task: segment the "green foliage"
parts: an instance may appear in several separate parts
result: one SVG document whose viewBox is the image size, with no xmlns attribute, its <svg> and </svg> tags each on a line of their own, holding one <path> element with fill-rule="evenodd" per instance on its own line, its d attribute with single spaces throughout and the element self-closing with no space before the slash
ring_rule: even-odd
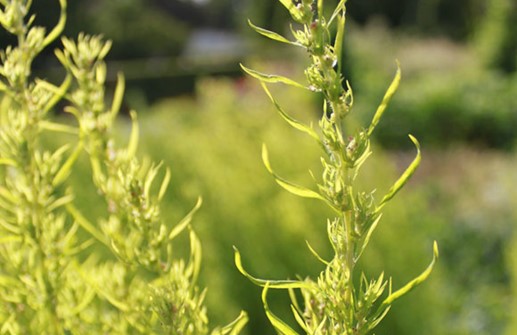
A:
<svg viewBox="0 0 517 335">
<path fill-rule="evenodd" d="M 286 180 L 272 170 L 266 145 L 262 151 L 263 162 L 278 184 L 291 193 L 302 197 L 319 199 L 329 206 L 335 216 L 327 221 L 328 236 L 334 255 L 330 261 L 326 261 L 310 247 L 315 255 L 326 267 L 315 280 L 309 278 L 294 280 L 265 280 L 255 278 L 244 269 L 239 251 L 235 250 L 235 262 L 240 272 L 255 284 L 263 287 L 262 299 L 267 316 L 278 333 L 288 335 L 299 333 L 271 311 L 267 299 L 268 289 L 286 289 L 290 292 L 293 314 L 299 326 L 308 334 L 369 334 L 387 314 L 394 302 L 427 279 L 438 256 L 438 250 L 435 243 L 433 260 L 425 271 L 400 289 L 393 291 L 391 280 L 385 280 L 383 272 L 378 278 L 369 279 L 362 272 L 359 285 L 354 282 L 354 270 L 381 218 L 381 210 L 398 192 L 413 174 L 420 162 L 420 148 L 416 139 L 410 136 L 418 151 L 415 159 L 379 202 L 375 200 L 374 191 L 366 192 L 357 189 L 355 181 L 363 164 L 371 154 L 370 137 L 380 120 L 400 81 L 400 69 L 396 74 L 369 126 L 349 135 L 345 133 L 344 120 L 351 111 L 354 101 L 352 91 L 348 82 L 344 86 L 341 74 L 342 52 L 342 41 L 344 34 L 346 0 L 340 1 L 329 18 L 324 15 L 324 1 L 304 0 L 296 3 L 280 0 L 300 28 L 291 28 L 296 42 L 292 42 L 276 33 L 251 25 L 257 32 L 273 40 L 302 47 L 308 52 L 312 63 L 304 71 L 309 85 L 300 84 L 282 76 L 264 74 L 242 67 L 247 73 L 260 80 L 262 86 L 280 114 L 290 125 L 312 137 L 321 147 L 325 155 L 321 160 L 323 167 L 322 180 L 316 181 L 317 190 L 312 190 Z M 306 125 L 287 115 L 270 93 L 266 83 L 280 83 L 320 93 L 324 97 L 323 110 L 319 124 L 322 135 L 317 135 L 311 125 Z M 331 39 L 330 28 L 334 23 L 337 27 L 335 40 Z M 299 304 L 295 289 L 300 289 L 304 305 Z"/>
<path fill-rule="evenodd" d="M 205 294 L 196 284 L 201 262 L 201 244 L 190 226 L 191 219 L 201 202 L 176 226 L 166 225 L 160 213 L 160 205 L 170 179 L 168 169 L 158 186 L 154 186 L 162 166 L 136 157 L 139 136 L 136 114 L 132 112 L 132 129 L 127 146 L 118 147 L 111 133 L 124 93 L 124 81 L 120 74 L 111 107 L 105 105 L 106 56 L 112 44 L 96 36 L 79 35 L 77 41 L 62 38 L 64 49 L 55 52 L 67 73 L 60 87 L 32 76 L 31 65 L 35 57 L 61 34 L 65 23 L 66 1 L 60 0 L 61 18 L 48 35 L 43 27 L 33 26 L 33 17 L 26 20 L 32 1 L 2 1 L 0 24 L 18 38 L 18 45 L 6 48 L 2 53 L 1 84 L 0 135 L 0 227 L 2 234 L 0 246 L 0 321 L 2 334 L 98 334 L 209 334 L 208 319 L 203 302 Z M 96 218 L 75 203 L 74 194 L 82 190 L 69 187 L 68 179 L 79 156 L 87 154 L 91 169 L 91 182 L 105 205 L 104 214 Z M 189 229 L 190 255 L 188 261 L 175 257 L 171 242 L 185 229 Z M 75 118 L 77 125 L 58 123 L 50 118 L 49 111 L 60 101 L 67 103 L 65 110 Z M 42 136 L 49 133 L 65 133 L 75 137 L 71 144 L 59 144 L 57 149 L 44 146 Z M 213 335 L 237 334 L 246 321 L 246 314 L 242 313 L 233 324 L 212 330 Z"/>
</svg>

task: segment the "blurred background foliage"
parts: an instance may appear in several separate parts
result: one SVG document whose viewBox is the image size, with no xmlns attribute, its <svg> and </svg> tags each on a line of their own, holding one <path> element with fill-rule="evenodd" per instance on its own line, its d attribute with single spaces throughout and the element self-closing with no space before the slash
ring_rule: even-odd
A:
<svg viewBox="0 0 517 335">
<path fill-rule="evenodd" d="M 433 239 L 439 240 L 441 259 L 432 279 L 395 306 L 376 334 L 468 335 L 517 334 L 517 238 L 515 234 L 517 215 L 517 155 L 515 147 L 517 131 L 517 1 L 511 0 L 349 0 L 346 42 L 345 75 L 355 91 L 355 125 L 363 124 L 371 117 L 395 71 L 395 59 L 401 60 L 403 82 L 378 130 L 373 156 L 366 166 L 362 184 L 385 191 L 412 158 L 407 133 L 415 134 L 423 146 L 423 164 L 408 186 L 388 208 L 361 265 L 365 271 L 375 275 L 384 269 L 398 287 L 421 270 L 428 261 Z M 279 32 L 288 32 L 287 15 L 276 0 L 70 0 L 66 36 L 76 36 L 78 32 L 99 33 L 115 42 L 109 58 L 109 76 L 114 79 L 117 71 L 125 71 L 128 86 L 124 108 L 138 110 L 141 127 L 141 153 L 163 161 L 172 169 L 173 181 L 163 208 L 164 216 L 176 223 L 193 205 L 200 194 L 205 201 L 194 222 L 204 247 L 204 267 L 201 280 L 209 289 L 207 300 L 211 319 L 216 325 L 229 321 L 243 308 L 251 314 L 247 334 L 272 334 L 260 302 L 260 290 L 243 278 L 233 266 L 232 244 L 240 247 L 247 268 L 255 275 L 271 278 L 317 275 L 321 268 L 305 247 L 305 239 L 323 255 L 330 254 L 325 232 L 325 209 L 318 203 L 294 197 L 280 189 L 263 168 L 260 157 L 261 142 L 267 142 L 273 163 L 283 175 L 311 186 L 308 168 L 319 174 L 319 149 L 309 140 L 283 123 L 255 82 L 243 77 L 237 64 L 242 61 L 266 72 L 278 72 L 303 80 L 304 55 L 257 37 L 247 25 L 246 20 Z M 303 92 L 275 86 L 274 93 L 291 113 L 308 122 L 317 120 L 319 101 Z M 79 164 L 73 181 L 82 189 L 76 200 L 90 207 L 93 218 L 103 209 L 93 189 L 88 189 L 87 166 Z M 55 0 L 34 1 L 38 23 L 50 26 L 57 20 L 58 10 Z M 49 78 L 60 77 L 51 49 L 38 61 L 36 71 Z M 290 315 L 286 296 L 272 294 L 272 304 L 279 315 Z M 125 139 L 129 132 L 130 120 L 120 119 L 118 136 Z M 0 35 L 2 46 L 11 42 L 9 35 Z M 186 241 L 176 249 L 180 255 L 187 249 Z M 49 141 L 67 141 L 67 137 L 53 137 Z"/>
</svg>

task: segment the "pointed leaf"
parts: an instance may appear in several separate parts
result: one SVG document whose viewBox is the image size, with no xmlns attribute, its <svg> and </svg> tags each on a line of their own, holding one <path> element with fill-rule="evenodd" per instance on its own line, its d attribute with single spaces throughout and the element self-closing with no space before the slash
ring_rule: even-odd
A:
<svg viewBox="0 0 517 335">
<path fill-rule="evenodd" d="M 239 334 L 241 330 L 242 330 L 248 321 L 248 316 L 246 312 L 245 311 L 241 311 L 238 317 L 232 322 L 221 329 L 214 330 L 211 335 L 235 335 Z"/>
<path fill-rule="evenodd" d="M 251 20 L 247 20 L 250 27 L 260 34 L 270 39 L 284 43 L 291 44 L 291 45 L 300 46 L 298 43 L 291 41 L 279 34 L 268 30 L 257 26 L 252 23 Z"/>
<path fill-rule="evenodd" d="M 371 135 L 375 128 L 379 122 L 387 107 L 391 99 L 396 91 L 400 83 L 401 75 L 400 65 L 397 61 L 397 69 L 396 74 L 393 80 L 385 94 L 385 95 L 372 120 L 368 130 L 368 135 Z"/>
<path fill-rule="evenodd" d="M 390 200 L 394 197 L 397 193 L 407 182 L 415 172 L 419 165 L 421 160 L 421 156 L 420 145 L 417 139 L 411 135 L 409 135 L 410 139 L 414 143 L 417 150 L 417 155 L 409 166 L 401 176 L 389 190 L 387 194 L 385 195 L 377 209 L 379 210 Z"/>
<path fill-rule="evenodd" d="M 127 149 L 127 157 L 131 159 L 132 158 L 136 155 L 137 147 L 138 147 L 139 133 L 139 128 L 137 120 L 137 115 L 135 111 L 131 111 L 130 114 L 132 122 L 132 129 Z"/>
<path fill-rule="evenodd" d="M 253 77 L 263 82 L 274 83 L 281 83 L 299 88 L 306 89 L 306 87 L 299 83 L 293 80 L 283 76 L 270 74 L 265 74 L 258 71 L 253 70 L 246 67 L 242 64 L 240 64 L 241 68 L 248 74 Z"/>
<path fill-rule="evenodd" d="M 82 142 L 79 142 L 76 147 L 72 153 L 61 167 L 60 169 L 55 176 L 51 184 L 55 187 L 59 185 L 63 182 L 64 182 L 71 172 L 72 170 L 73 165 L 79 156 L 79 155 L 82 151 L 83 146 Z"/>
<path fill-rule="evenodd" d="M 269 159 L 267 148 L 264 143 L 262 150 L 262 156 L 263 162 L 266 168 L 273 176 L 278 184 L 285 189 L 291 193 L 297 195 L 301 197 L 318 199 L 325 201 L 325 200 L 320 194 L 316 192 L 306 188 L 292 183 L 278 176 L 272 169 L 270 164 Z"/>
<path fill-rule="evenodd" d="M 190 255 L 189 266 L 187 271 L 191 274 L 191 282 L 194 283 L 196 282 L 198 277 L 200 268 L 201 268 L 202 252 L 201 244 L 195 232 L 191 228 L 190 233 Z"/>
<path fill-rule="evenodd" d="M 158 195 L 158 200 L 160 201 L 162 200 L 164 195 L 170 182 L 171 177 L 171 173 L 169 168 L 167 168 L 166 171 L 164 178 L 162 181 Z"/>
<path fill-rule="evenodd" d="M 280 334 L 285 335 L 300 335 L 295 331 L 283 321 L 274 314 L 271 311 L 268 305 L 267 300 L 267 294 L 269 287 L 269 283 L 265 284 L 262 294 L 262 299 L 265 311 L 268 318 L 273 326 Z"/>
<path fill-rule="evenodd" d="M 190 212 L 172 229 L 168 236 L 169 240 L 173 239 L 178 235 L 189 225 L 193 218 L 194 214 L 198 211 L 202 204 L 202 199 L 203 198 L 199 197 L 196 204 Z"/>
<path fill-rule="evenodd" d="M 58 132 L 74 135 L 78 135 L 79 134 L 79 130 L 75 127 L 66 125 L 44 120 L 43 120 L 38 123 L 38 125 L 41 129 Z"/>
<path fill-rule="evenodd" d="M 59 21 L 49 34 L 50 35 L 47 35 L 43 42 L 43 46 L 46 46 L 53 42 L 54 40 L 60 36 L 65 26 L 66 20 L 67 1 L 65 0 L 59 0 L 61 8 Z"/>
<path fill-rule="evenodd" d="M 268 96 L 274 105 L 281 117 L 290 125 L 294 128 L 298 130 L 307 134 L 314 139 L 321 145 L 321 141 L 317 133 L 311 127 L 304 124 L 293 118 L 286 113 L 281 107 L 277 101 L 276 101 L 267 87 L 265 83 L 261 82 L 261 85 L 265 92 Z"/>
<path fill-rule="evenodd" d="M 109 243 L 106 240 L 105 236 L 91 223 L 85 218 L 73 204 L 70 203 L 66 205 L 67 212 L 68 211 L 77 223 L 99 241 L 105 245 L 109 247 Z"/>
<path fill-rule="evenodd" d="M 419 285 L 427 279 L 431 273 L 436 262 L 439 256 L 439 252 L 437 242 L 436 244 L 436 240 L 433 245 L 433 258 L 431 262 L 424 272 L 423 272 L 417 277 L 408 283 L 403 287 L 395 292 L 391 293 L 382 303 L 381 308 L 392 304 L 396 300 L 403 296 Z"/>
<path fill-rule="evenodd" d="M 306 244 L 310 251 L 316 258 L 317 259 L 324 264 L 327 265 L 329 264 L 329 262 L 325 260 L 315 251 L 307 240 L 306 239 Z"/>
<path fill-rule="evenodd" d="M 269 280 L 259 279 L 252 276 L 243 268 L 242 261 L 240 253 L 234 245 L 234 259 L 237 269 L 249 280 L 256 285 L 264 287 L 267 284 L 271 288 L 277 289 L 300 288 L 311 288 L 311 285 L 307 282 L 296 280 L 297 281 L 291 280 Z"/>
<path fill-rule="evenodd" d="M 293 4 L 292 0 L 279 0 L 289 11 L 294 20 L 298 22 L 303 22 L 303 16 L 300 10 Z"/>
<path fill-rule="evenodd" d="M 115 119 L 120 110 L 122 104 L 125 88 L 125 81 L 124 77 L 122 73 L 118 73 L 117 76 L 117 82 L 115 90 L 114 96 L 110 113 L 111 115 L 112 120 L 116 120 Z"/>
</svg>

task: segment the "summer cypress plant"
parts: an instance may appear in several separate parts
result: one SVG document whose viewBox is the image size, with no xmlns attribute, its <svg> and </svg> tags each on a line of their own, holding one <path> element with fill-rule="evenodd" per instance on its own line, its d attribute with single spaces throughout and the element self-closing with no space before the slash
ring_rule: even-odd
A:
<svg viewBox="0 0 517 335">
<path fill-rule="evenodd" d="M 169 182 L 170 173 L 159 165 L 137 157 L 138 129 L 135 112 L 131 112 L 132 130 L 128 146 L 118 147 L 111 131 L 122 102 L 124 91 L 124 78 L 119 75 L 111 107 L 105 104 L 106 57 L 111 45 L 98 36 L 80 35 L 76 41 L 63 37 L 64 50 L 56 50 L 56 55 L 66 71 L 66 76 L 59 86 L 33 76 L 31 64 L 37 55 L 61 35 L 66 19 L 66 0 L 60 0 L 61 14 L 58 23 L 48 34 L 43 27 L 33 26 L 34 16 L 27 17 L 32 0 L 0 0 L 0 24 L 17 38 L 17 45 L 8 47 L 1 52 L 0 79 L 1 100 L 0 105 L 0 334 L 181 334 L 200 335 L 209 333 L 207 314 L 203 302 L 205 292 L 196 286 L 201 260 L 201 244 L 189 224 L 202 201 L 179 223 L 172 227 L 166 224 L 160 213 L 160 204 Z M 74 199 L 74 189 L 68 184 L 68 176 L 74 172 L 74 164 L 82 154 L 87 156 L 91 166 L 92 183 L 105 204 L 105 217 L 91 218 Z M 188 261 L 175 257 L 171 243 L 181 232 L 189 230 L 191 253 Z M 67 134 L 76 140 L 55 149 L 45 146 L 41 138 L 57 132 Z M 211 335 L 237 334 L 247 321 L 246 315 L 242 313 L 231 325 L 213 329 Z M 76 125 L 61 123 L 51 118 L 51 112 L 58 102 L 66 104 L 65 111 L 75 117 Z"/>
<path fill-rule="evenodd" d="M 267 294 L 270 289 L 287 289 L 291 298 L 291 307 L 296 321 L 306 334 L 324 334 L 347 335 L 370 334 L 386 315 L 394 302 L 427 279 L 431 272 L 438 256 L 438 249 L 435 242 L 432 262 L 423 272 L 400 289 L 394 290 L 391 279 L 386 279 L 384 273 L 373 279 L 367 278 L 365 274 L 356 275 L 356 267 L 382 216 L 382 210 L 412 176 L 421 159 L 419 143 L 413 136 L 409 136 L 418 151 L 416 157 L 402 175 L 381 199 L 376 198 L 374 191 L 368 192 L 359 191 L 355 182 L 363 164 L 371 154 L 371 137 L 399 84 L 401 76 L 399 68 L 381 103 L 368 126 L 348 134 L 344 123 L 352 108 L 354 100 L 351 85 L 342 78 L 342 49 L 345 30 L 346 0 L 341 0 L 328 18 L 325 14 L 323 0 L 278 0 L 289 12 L 295 23 L 290 27 L 294 41 L 274 32 L 249 24 L 256 32 L 270 39 L 305 49 L 310 58 L 310 63 L 305 70 L 307 84 L 302 84 L 280 75 L 265 74 L 242 66 L 244 71 L 257 79 L 283 119 L 291 126 L 307 134 L 319 144 L 323 153 L 321 160 L 323 171 L 321 179 L 314 178 L 317 185 L 313 189 L 294 184 L 278 175 L 272 167 L 266 145 L 262 149 L 262 157 L 265 166 L 279 185 L 295 195 L 322 200 L 336 215 L 327 221 L 328 237 L 334 253 L 332 260 L 325 260 L 309 244 L 309 249 L 324 267 L 317 279 L 301 278 L 297 280 L 267 280 L 255 278 L 244 269 L 239 251 L 235 248 L 235 262 L 241 273 L 254 283 L 263 287 L 262 298 L 266 315 L 279 334 L 296 335 L 296 331 L 272 312 L 267 301 Z M 324 100 L 318 131 L 288 115 L 275 99 L 267 86 L 272 83 L 282 83 L 322 95 Z M 299 303 L 299 295 L 296 290 L 301 292 L 303 303 Z M 332 39 L 332 28 L 337 32 Z"/>
</svg>

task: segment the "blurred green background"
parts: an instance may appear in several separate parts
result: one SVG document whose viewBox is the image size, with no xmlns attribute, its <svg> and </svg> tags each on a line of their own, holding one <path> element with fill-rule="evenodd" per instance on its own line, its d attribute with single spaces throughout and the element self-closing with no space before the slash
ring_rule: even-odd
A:
<svg viewBox="0 0 517 335">
<path fill-rule="evenodd" d="M 355 91 L 355 109 L 350 129 L 369 121 L 395 71 L 395 58 L 400 61 L 403 73 L 402 83 L 375 136 L 374 154 L 363 170 L 362 184 L 367 188 L 375 187 L 382 195 L 414 156 L 407 133 L 417 136 L 423 148 L 423 164 L 407 187 L 389 206 L 360 267 L 373 278 L 384 270 L 397 288 L 423 270 L 430 259 L 433 239 L 439 241 L 441 260 L 429 281 L 396 304 L 375 334 L 410 334 L 433 335 L 517 334 L 517 252 L 515 232 L 517 216 L 517 153 L 515 148 L 517 131 L 517 0 L 349 0 L 344 73 Z M 239 274 L 233 264 L 233 244 L 239 247 L 250 273 L 267 278 L 285 278 L 318 274 L 322 267 L 306 249 L 306 239 L 323 255 L 331 255 L 326 238 L 326 209 L 320 203 L 298 198 L 279 189 L 262 165 L 259 152 L 263 141 L 269 145 L 272 163 L 282 175 L 312 186 L 308 169 L 319 173 L 319 147 L 281 121 L 256 82 L 241 75 L 239 61 L 263 71 L 281 73 L 302 80 L 307 56 L 254 35 L 246 23 L 249 17 L 255 24 L 281 32 L 288 31 L 288 16 L 277 0 L 70 0 L 66 35 L 75 36 L 81 31 L 101 34 L 115 42 L 107 64 L 112 82 L 118 71 L 124 71 L 127 79 L 126 110 L 137 109 L 141 126 L 141 153 L 172 167 L 173 181 L 162 209 L 164 217 L 174 225 L 193 205 L 200 194 L 205 202 L 193 223 L 203 243 L 204 263 L 200 284 L 209 288 L 207 299 L 210 318 L 214 325 L 229 322 L 243 308 L 251 315 L 246 335 L 273 334 L 260 303 L 260 291 Z M 272 90 L 289 113 L 304 121 L 317 123 L 319 99 L 302 92 L 279 86 Z M 91 218 L 103 214 L 102 205 L 89 185 L 88 168 L 84 163 L 72 179 L 79 188 L 78 201 L 90 208 Z M 33 5 L 39 24 L 50 25 L 58 19 L 57 0 L 38 0 Z M 51 49 L 36 62 L 36 72 L 52 79 L 61 77 Z M 278 314 L 290 317 L 287 294 L 272 292 L 272 306 Z M 125 142 L 131 122 L 121 117 L 117 135 Z M 185 254 L 187 241 L 177 242 L 178 256 Z M 11 41 L 9 36 L 1 35 L 2 46 Z"/>
</svg>

